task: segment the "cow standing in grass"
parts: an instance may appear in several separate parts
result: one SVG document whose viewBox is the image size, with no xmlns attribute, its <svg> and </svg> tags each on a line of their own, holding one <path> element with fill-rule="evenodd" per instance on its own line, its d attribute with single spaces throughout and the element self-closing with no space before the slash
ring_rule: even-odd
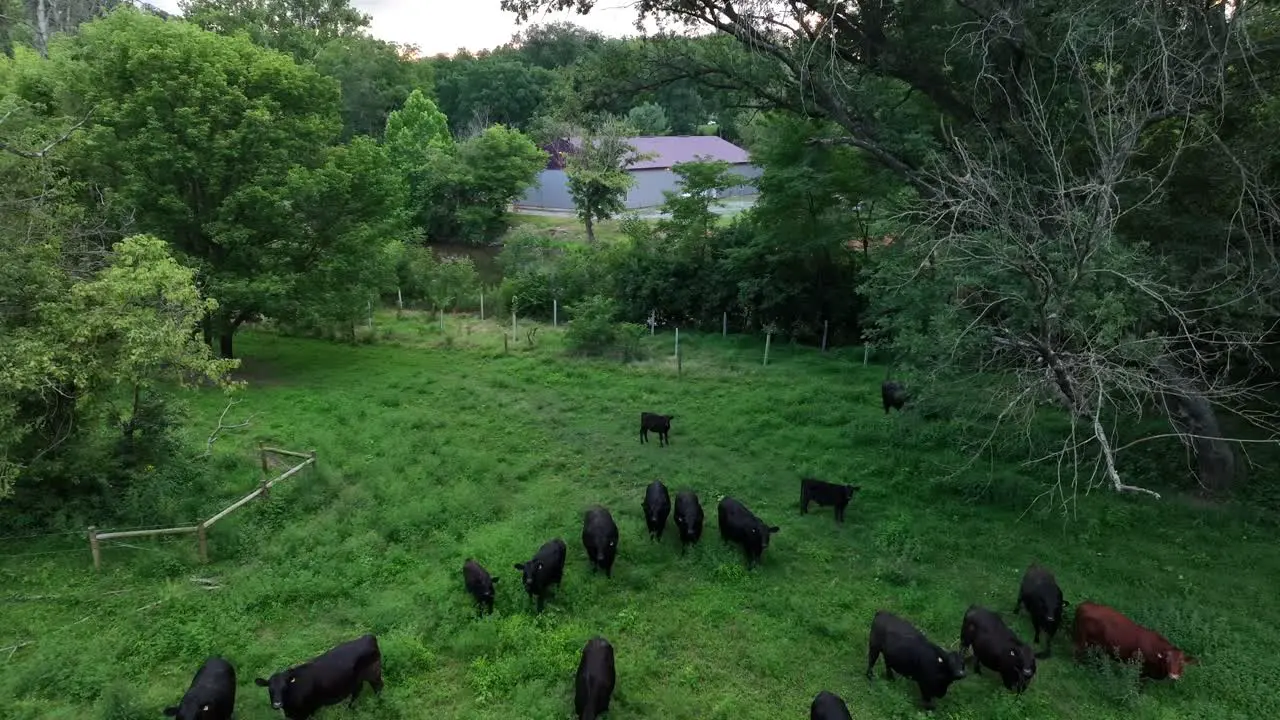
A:
<svg viewBox="0 0 1280 720">
<path fill-rule="evenodd" d="M 590 639 L 584 646 L 576 675 L 575 688 L 575 711 L 580 720 L 594 720 L 601 714 L 607 712 L 616 681 L 614 650 L 610 643 L 602 637 L 597 636 Z"/>
<path fill-rule="evenodd" d="M 818 693 L 811 704 L 810 715 L 810 720 L 852 720 L 848 707 L 841 697 L 825 690 Z"/>
<path fill-rule="evenodd" d="M 989 609 L 974 605 L 969 607 L 963 619 L 960 637 L 962 657 L 970 647 L 974 654 L 974 673 L 980 675 L 983 665 L 999 673 L 1005 688 L 1021 693 L 1027 688 L 1036 672 L 1036 660 L 1032 647 L 1017 637 L 998 615 Z"/>
<path fill-rule="evenodd" d="M 801 495 L 800 502 L 801 514 L 807 514 L 810 502 L 814 502 L 821 506 L 833 506 L 835 521 L 843 523 L 846 509 L 854 494 L 861 489 L 859 485 L 837 484 L 827 482 L 813 478 L 801 478 Z"/>
<path fill-rule="evenodd" d="M 868 662 L 866 677 L 873 680 L 873 669 L 879 657 L 884 655 L 886 679 L 893 680 L 895 672 L 916 681 L 921 694 L 923 709 L 934 710 L 935 699 L 945 697 L 950 684 L 965 677 L 964 662 L 960 653 L 947 651 L 932 642 L 909 622 L 885 611 L 876 611 L 869 634 Z"/>
<path fill-rule="evenodd" d="M 255 678 L 255 685 L 267 688 L 273 709 L 281 710 L 289 720 L 307 720 L 322 707 L 337 704 L 346 697 L 350 698 L 349 706 L 353 706 L 365 682 L 370 684 L 375 694 L 380 694 L 383 686 L 382 673 L 382 657 L 375 635 L 368 634 L 354 640 L 343 643 L 303 664 L 275 673 L 269 679 Z"/>
<path fill-rule="evenodd" d="M 617 526 L 608 510 L 598 505 L 588 509 L 584 515 L 582 535 L 582 542 L 593 571 L 603 569 L 607 577 L 611 578 L 611 571 L 618 551 L 619 532 Z"/>
<path fill-rule="evenodd" d="M 222 657 L 210 657 L 202 665 L 196 673 L 178 705 L 164 708 L 163 715 L 181 720 L 230 720 L 234 710 L 236 694 L 236 675 L 233 666 Z"/>
<path fill-rule="evenodd" d="M 654 413 L 641 412 L 640 435 L 642 444 L 648 442 L 648 431 L 655 431 L 659 437 L 660 447 L 670 444 L 669 437 L 670 424 L 675 415 L 666 416 Z"/>
<path fill-rule="evenodd" d="M 780 528 L 766 524 L 736 499 L 726 496 L 718 504 L 718 523 L 722 541 L 740 544 L 746 555 L 748 569 L 762 562 L 762 554 L 769 544 L 771 535 L 777 533 Z"/>
<path fill-rule="evenodd" d="M 532 598 L 536 598 L 538 612 L 542 611 L 546 597 L 551 585 L 560 585 L 562 578 L 568 548 L 562 539 L 556 538 L 543 544 L 528 562 L 515 564 L 514 568 L 523 572 L 523 583 L 527 593 Z"/>
<path fill-rule="evenodd" d="M 1099 648 L 1114 658 L 1126 662 L 1133 660 L 1141 653 L 1141 676 L 1147 678 L 1180 680 L 1186 666 L 1198 662 L 1157 632 L 1138 624 L 1113 608 L 1090 602 L 1084 602 L 1077 606 L 1074 622 L 1074 650 L 1078 660 L 1089 647 Z"/>
<path fill-rule="evenodd" d="M 487 613 L 492 613 L 496 594 L 494 585 L 499 578 L 493 578 L 488 571 L 472 559 L 469 558 L 465 560 L 462 572 L 465 586 L 467 590 Z"/>
<path fill-rule="evenodd" d="M 882 396 L 882 401 L 885 415 L 889 413 L 890 408 L 894 408 L 901 412 L 905 404 L 910 398 L 910 397 L 904 386 L 900 382 L 885 379 L 881 384 Z"/>
<path fill-rule="evenodd" d="M 697 543 L 700 539 L 702 533 L 704 521 L 704 514 L 697 495 L 691 491 L 682 491 L 677 494 L 675 502 L 674 522 L 678 529 L 681 541 L 682 555 L 686 550 L 688 545 Z"/>
<path fill-rule="evenodd" d="M 1053 639 L 1059 629 L 1065 609 L 1070 604 L 1064 600 L 1062 591 L 1053 575 L 1048 569 L 1033 563 L 1026 571 L 1021 582 L 1018 600 L 1013 611 L 1016 615 L 1024 605 L 1029 610 L 1035 633 L 1033 642 L 1038 643 L 1042 632 L 1046 634 L 1045 648 L 1040 657 L 1047 658 L 1051 656 Z"/>
<path fill-rule="evenodd" d="M 671 509 L 670 497 L 666 486 L 660 481 L 655 480 L 647 488 L 642 504 L 642 508 L 651 540 L 656 539 L 660 541 Z"/>
</svg>

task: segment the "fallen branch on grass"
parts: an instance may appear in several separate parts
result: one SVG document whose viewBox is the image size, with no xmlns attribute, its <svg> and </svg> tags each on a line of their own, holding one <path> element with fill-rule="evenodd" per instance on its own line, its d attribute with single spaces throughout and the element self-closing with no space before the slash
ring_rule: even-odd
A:
<svg viewBox="0 0 1280 720">
<path fill-rule="evenodd" d="M 232 398 L 222 412 L 219 417 L 217 426 L 208 438 L 204 458 L 211 455 L 212 447 L 223 431 L 245 427 L 249 425 L 257 413 L 252 414 L 246 418 L 243 422 L 230 425 L 224 423 L 225 416 L 232 407 L 240 402 Z"/>
</svg>

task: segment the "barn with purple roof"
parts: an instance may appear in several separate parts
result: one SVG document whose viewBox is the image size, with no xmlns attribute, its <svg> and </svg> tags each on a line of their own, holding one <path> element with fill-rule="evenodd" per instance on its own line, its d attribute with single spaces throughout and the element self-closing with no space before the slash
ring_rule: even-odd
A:
<svg viewBox="0 0 1280 720">
<path fill-rule="evenodd" d="M 760 176 L 760 169 L 752 165 L 747 151 L 719 137 L 713 136 L 643 136 L 626 138 L 639 154 L 650 156 L 633 164 L 625 170 L 637 180 L 627 196 L 626 205 L 629 209 L 656 207 L 665 201 L 664 191 L 679 192 L 679 178 L 671 168 L 679 163 L 703 160 L 720 160 L 731 164 L 731 172 L 743 178 L 743 184 L 723 192 L 720 197 L 748 195 L 755 191 L 748 183 Z M 576 150 L 574 140 L 562 139 L 543 147 L 549 156 L 546 168 L 540 173 L 536 183 L 516 204 L 520 207 L 573 211 L 574 205 L 568 191 L 564 160 Z"/>
</svg>

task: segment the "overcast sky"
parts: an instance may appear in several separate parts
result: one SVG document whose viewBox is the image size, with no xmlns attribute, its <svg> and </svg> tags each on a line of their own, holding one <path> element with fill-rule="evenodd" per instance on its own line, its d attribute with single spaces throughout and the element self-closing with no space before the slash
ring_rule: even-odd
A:
<svg viewBox="0 0 1280 720">
<path fill-rule="evenodd" d="M 493 48 L 506 42 L 519 30 L 514 15 L 500 10 L 500 0 L 353 0 L 353 5 L 372 16 L 371 28 L 372 34 L 385 40 L 418 45 L 426 56 L 442 53 L 453 54 L 459 47 L 474 51 Z M 548 22 L 567 20 L 609 36 L 635 35 L 635 11 L 629 8 L 630 0 L 600 0 L 590 14 L 585 16 L 569 13 L 547 14 L 530 22 Z M 148 0 L 152 5 L 171 12 L 178 12 L 178 0 Z"/>
</svg>

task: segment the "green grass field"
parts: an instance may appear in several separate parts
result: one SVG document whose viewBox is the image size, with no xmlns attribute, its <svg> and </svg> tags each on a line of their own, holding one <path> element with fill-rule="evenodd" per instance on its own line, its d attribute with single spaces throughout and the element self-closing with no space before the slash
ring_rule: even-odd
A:
<svg viewBox="0 0 1280 720">
<path fill-rule="evenodd" d="M 204 657 L 221 653 L 237 667 L 239 720 L 278 718 L 253 680 L 363 633 L 377 633 L 385 655 L 384 696 L 322 711 L 320 718 L 561 719 L 572 717 L 573 674 L 583 643 L 598 632 L 615 644 L 619 678 L 610 720 L 807 718 L 810 700 L 822 688 L 843 695 L 857 719 L 918 717 L 918 692 L 910 681 L 865 680 L 866 630 L 877 607 L 899 612 L 943 645 L 954 646 L 965 607 L 980 602 L 1009 616 L 1022 570 L 1034 559 L 1052 566 L 1071 601 L 1092 599 L 1113 605 L 1202 658 L 1181 682 L 1138 686 L 1123 673 L 1074 664 L 1064 635 L 1024 696 L 1010 695 L 991 674 L 963 679 L 939 705 L 936 717 L 974 719 L 1259 719 L 1280 714 L 1280 611 L 1274 526 L 1256 526 L 1234 508 L 1096 494 L 1083 499 L 1074 518 L 1027 508 L 1053 469 L 982 465 L 953 480 L 946 475 L 964 457 L 910 416 L 884 416 L 877 403 L 882 367 L 863 367 L 861 350 L 827 354 L 778 344 L 764 369 L 756 338 L 683 337 L 684 375 L 677 379 L 667 337 L 655 337 L 653 359 L 632 365 L 565 358 L 556 330 L 542 329 L 532 350 L 520 342 L 506 355 L 494 326 L 453 321 L 448 341 L 423 318 L 379 318 L 390 341 L 355 347 L 249 332 L 236 340 L 250 384 L 235 414 L 257 413 L 252 425 L 218 441 L 205 478 L 161 498 L 172 519 L 207 516 L 255 485 L 257 442 L 319 451 L 320 470 L 287 482 L 212 530 L 209 566 L 197 563 L 193 538 L 105 545 L 103 573 L 95 574 L 83 539 L 0 542 L 0 713 L 7 720 L 155 718 L 180 696 Z M 643 487 L 654 479 L 698 491 L 710 519 L 701 545 L 682 558 L 673 527 L 661 544 L 648 542 L 640 510 Z M 716 534 L 715 503 L 731 493 L 781 530 L 754 572 Z M 534 615 L 512 566 L 555 535 L 570 546 L 564 584 L 541 617 Z M 590 574 L 580 544 L 581 511 L 595 501 L 609 506 L 623 534 L 613 580 Z M 864 486 L 841 527 L 826 508 L 798 515 L 798 477 L 805 473 Z M 479 618 L 462 587 L 460 565 L 470 555 L 501 577 L 495 615 Z M 225 401 L 214 392 L 192 395 L 190 443 L 200 449 Z M 670 448 L 638 443 L 640 410 L 675 413 Z M 1009 621 L 1029 641 L 1026 616 Z M 994 476 L 990 494 L 973 497 Z"/>
</svg>

